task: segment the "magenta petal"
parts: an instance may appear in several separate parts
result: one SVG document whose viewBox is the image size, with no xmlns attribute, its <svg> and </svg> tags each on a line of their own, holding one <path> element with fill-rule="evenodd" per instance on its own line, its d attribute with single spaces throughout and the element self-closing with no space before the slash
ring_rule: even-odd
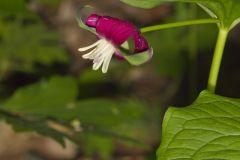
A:
<svg viewBox="0 0 240 160">
<path fill-rule="evenodd" d="M 96 28 L 97 33 L 104 37 L 113 43 L 114 45 L 119 46 L 124 42 L 128 40 L 129 38 L 130 37 L 139 34 L 139 32 L 137 28 L 133 25 L 130 23 L 126 21 L 120 20 L 116 18 L 108 17 L 104 16 L 104 17 L 99 18 Z"/>
<path fill-rule="evenodd" d="M 149 49 L 149 46 L 146 39 L 143 37 L 139 35 L 138 35 L 134 37 L 135 49 L 136 54 L 137 52 L 141 52 L 146 50 Z"/>
<path fill-rule="evenodd" d="M 122 52 L 116 51 L 114 54 L 117 59 L 121 61 L 126 59 L 124 57 L 121 53 Z"/>
<path fill-rule="evenodd" d="M 93 14 L 89 16 L 86 20 L 85 24 L 90 27 L 96 27 L 98 21 L 100 17 L 101 16 L 95 15 L 97 14 Z"/>
</svg>

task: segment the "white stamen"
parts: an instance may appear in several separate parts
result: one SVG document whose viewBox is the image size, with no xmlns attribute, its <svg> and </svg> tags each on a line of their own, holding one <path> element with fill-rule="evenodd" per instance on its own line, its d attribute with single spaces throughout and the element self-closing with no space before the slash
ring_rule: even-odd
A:
<svg viewBox="0 0 240 160">
<path fill-rule="evenodd" d="M 77 50 L 81 52 L 86 51 L 96 46 L 100 43 L 101 43 L 101 40 L 96 41 L 98 42 L 93 43 L 93 44 L 86 47 L 80 48 Z"/>
<path fill-rule="evenodd" d="M 105 73 L 107 72 L 109 64 L 110 64 L 110 60 L 111 60 L 113 54 L 109 54 L 104 60 L 102 68 L 102 72 Z M 114 52 L 114 50 L 110 51 L 113 52 Z"/>
<path fill-rule="evenodd" d="M 82 58 L 87 59 L 94 59 L 94 58 L 96 54 L 96 52 L 95 52 L 97 48 L 94 49 L 88 53 L 83 55 Z"/>
<path fill-rule="evenodd" d="M 105 56 L 104 52 L 110 52 L 107 50 L 113 47 L 107 44 L 108 42 L 104 43 L 100 43 L 98 47 L 97 48 L 97 52 L 96 50 L 97 54 L 94 59 L 93 63 L 97 63 L 100 59 L 104 58 Z"/>
<path fill-rule="evenodd" d="M 102 64 L 104 60 L 104 58 L 101 59 L 101 61 L 100 59 L 98 63 L 94 63 L 93 66 L 93 70 L 95 70 L 99 69 L 99 68 Z"/>
<path fill-rule="evenodd" d="M 107 72 L 110 61 L 112 57 L 112 56 L 116 50 L 114 46 L 111 43 L 104 39 L 101 39 L 99 40 L 93 44 L 89 46 L 77 49 L 80 51 L 80 52 L 90 50 L 88 49 L 92 49 L 91 51 L 86 54 L 85 53 L 82 57 L 85 59 L 92 59 L 93 61 L 93 70 L 95 70 L 99 69 L 102 64 L 102 72 L 105 73 Z"/>
</svg>

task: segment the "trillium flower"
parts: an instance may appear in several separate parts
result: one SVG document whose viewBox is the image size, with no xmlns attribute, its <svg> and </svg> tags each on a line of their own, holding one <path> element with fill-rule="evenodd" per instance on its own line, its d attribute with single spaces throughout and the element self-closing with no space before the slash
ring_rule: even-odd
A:
<svg viewBox="0 0 240 160">
<path fill-rule="evenodd" d="M 126 60 L 130 63 L 134 65 L 139 65 L 146 62 L 151 58 L 153 53 L 152 48 L 150 48 L 146 40 L 141 34 L 137 27 L 130 23 L 126 21 L 111 17 L 107 16 L 100 16 L 96 14 L 90 14 L 83 23 L 82 19 L 78 19 L 80 27 L 88 30 L 95 34 L 99 38 L 96 42 L 88 46 L 78 49 L 78 51 L 83 52 L 87 51 L 87 53 L 82 56 L 84 59 L 88 59 L 93 60 L 93 70 L 98 70 L 102 65 L 102 72 L 105 73 L 107 72 L 111 59 L 113 55 L 118 59 L 122 60 Z"/>
</svg>

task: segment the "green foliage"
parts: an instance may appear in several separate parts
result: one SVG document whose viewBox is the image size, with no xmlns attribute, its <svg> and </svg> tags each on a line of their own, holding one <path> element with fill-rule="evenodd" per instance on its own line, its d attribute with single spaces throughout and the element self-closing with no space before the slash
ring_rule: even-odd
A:
<svg viewBox="0 0 240 160">
<path fill-rule="evenodd" d="M 60 37 L 58 33 L 54 31 L 49 30 L 39 18 L 37 15 L 30 11 L 27 6 L 29 5 L 26 0 L 17 0 L 13 2 L 9 1 L 3 0 L 0 3 L 0 40 L 0 76 L 1 78 L 5 76 L 4 74 L 15 70 L 27 72 L 32 72 L 35 68 L 35 64 L 40 64 L 45 66 L 49 66 L 56 62 L 61 63 L 66 63 L 68 59 L 63 47 L 61 47 L 60 42 Z M 53 1 L 50 2 L 56 4 L 57 0 Z"/>
<path fill-rule="evenodd" d="M 125 129 L 121 131 L 121 127 L 137 122 L 147 115 L 149 112 L 143 104 L 137 101 L 124 99 L 120 101 L 115 101 L 104 99 L 98 99 L 77 100 L 78 91 L 78 87 L 75 79 L 71 77 L 66 77 L 54 76 L 49 80 L 44 80 L 34 84 L 19 88 L 6 102 L 1 105 L 0 112 L 0 117 L 13 125 L 17 131 L 36 131 L 47 136 L 49 136 L 64 144 L 63 138 L 66 137 L 78 143 L 80 138 L 86 139 L 91 139 L 91 143 L 87 149 L 86 147 L 87 152 L 94 152 L 98 151 L 100 146 L 104 158 L 105 157 L 112 152 L 112 140 L 109 136 L 119 139 L 123 139 L 137 143 L 136 139 L 129 138 L 129 136 L 135 136 L 130 134 L 134 127 L 128 127 L 128 134 Z M 59 130 L 51 126 L 52 123 L 66 129 Z M 106 146 L 99 142 L 104 142 L 104 144 L 110 144 Z M 80 123 L 73 125 L 74 121 Z M 90 141 L 84 141 L 87 145 Z M 81 129 L 77 132 L 76 128 Z M 143 133 L 143 137 L 147 137 Z"/>
<path fill-rule="evenodd" d="M 115 85 L 112 77 L 90 70 L 84 70 L 80 75 L 78 79 L 68 76 L 53 76 L 52 69 L 56 69 L 55 64 L 65 64 L 70 62 L 61 41 L 61 37 L 55 28 L 49 28 L 40 18 L 37 14 L 28 10 L 29 4 L 34 3 L 41 6 L 44 9 L 51 10 L 59 4 L 62 0 L 37 0 L 31 1 L 21 0 L 11 1 L 1 0 L 0 5 L 0 79 L 4 84 L 0 88 L 1 97 L 0 108 L 0 119 L 10 124 L 16 131 L 27 132 L 37 132 L 41 134 L 53 138 L 64 146 L 64 138 L 67 138 L 78 144 L 84 146 L 83 151 L 87 156 L 97 155 L 103 159 L 111 159 L 113 151 L 116 149 L 116 143 L 127 147 L 129 146 L 146 150 L 150 148 L 147 144 L 158 141 L 159 120 L 157 118 L 159 112 L 150 113 L 149 108 L 143 103 L 131 97 L 122 98 L 117 94 L 116 99 L 98 98 L 88 98 L 99 95 L 97 88 L 110 83 Z M 129 65 L 120 64 L 117 61 L 117 66 L 113 72 L 113 76 L 118 76 L 122 71 L 122 75 L 126 75 Z M 42 75 L 43 67 L 46 74 L 50 77 L 49 79 Z M 39 81 L 32 84 L 32 78 Z"/>
<path fill-rule="evenodd" d="M 239 110 L 240 104 L 240 100 L 221 97 L 204 91 L 200 96 L 197 101 L 190 106 L 182 109 L 170 108 L 166 113 L 163 124 L 163 132 L 162 141 L 157 154 L 159 160 L 186 159 L 236 159 L 240 159 L 238 138 L 240 138 Z M 164 2 L 176 1 L 181 2 L 193 2 L 199 5 L 213 18 L 219 19 L 220 34 L 216 48 L 214 59 L 211 71 L 214 70 L 210 74 L 209 82 L 213 81 L 214 89 L 209 88 L 214 91 L 216 85 L 219 68 L 226 38 L 229 30 L 239 23 L 240 15 L 239 8 L 240 10 L 240 2 L 236 0 L 227 0 L 229 1 L 221 0 L 163 0 L 141 1 L 143 0 L 128 1 L 122 0 L 122 1 L 134 6 L 145 8 L 152 8 Z M 215 78 L 211 78 L 213 74 Z"/>
<path fill-rule="evenodd" d="M 147 1 L 143 0 L 130 0 L 132 1 L 126 0 L 120 0 L 130 5 L 143 8 L 151 8 L 156 6 L 165 2 L 175 2 L 173 1 L 182 2 L 191 2 L 199 4 L 202 8 L 214 18 L 216 18 L 220 19 L 221 23 L 221 27 L 229 29 L 233 28 L 233 27 L 239 23 L 240 15 L 239 8 L 240 10 L 240 1 L 238 0 L 151 0 Z"/>
<path fill-rule="evenodd" d="M 8 21 L 1 17 L 0 22 L 0 34 L 1 38 L 0 47 L 1 52 L 0 55 L 0 64 L 2 65 L 7 64 L 12 70 L 16 70 L 31 71 L 34 69 L 34 64 L 38 63 L 44 65 L 50 65 L 55 62 L 59 62 L 66 63 L 68 58 L 64 50 L 60 46 L 59 39 L 59 35 L 55 32 L 48 30 L 39 20 L 39 19 L 31 15 L 28 20 L 21 17 L 17 17 L 13 20 Z M 24 21 L 28 21 L 26 20 L 30 21 L 30 24 L 25 24 Z"/>
<path fill-rule="evenodd" d="M 84 123 L 94 124 L 104 126 L 110 126 L 136 119 L 142 116 L 144 112 L 144 107 L 139 103 L 132 101 L 126 101 L 118 103 L 104 99 L 93 99 L 78 101 L 76 100 L 77 92 L 77 87 L 76 83 L 74 79 L 69 77 L 53 77 L 48 81 L 43 81 L 20 89 L 16 91 L 14 95 L 9 99 L 5 102 L 3 109 L 10 111 L 28 115 L 32 114 L 33 115 L 43 117 L 47 116 L 52 117 L 59 119 L 69 120 L 78 119 Z"/>
<path fill-rule="evenodd" d="M 136 54 L 132 54 L 127 50 L 120 50 L 123 52 L 121 52 L 125 59 L 131 64 L 136 66 L 145 63 L 150 60 L 153 54 L 153 50 L 151 47 L 149 50 L 141 52 Z"/>
<path fill-rule="evenodd" d="M 159 5 L 165 1 L 163 0 L 147 0 L 149 1 L 143 0 L 120 0 L 125 3 L 136 7 L 145 8 L 152 8 Z"/>
<path fill-rule="evenodd" d="M 95 134 L 85 134 L 82 138 L 85 143 L 86 153 L 89 156 L 93 155 L 91 154 L 98 152 L 96 153 L 100 154 L 102 158 L 107 160 L 111 159 L 111 157 L 113 152 L 114 146 L 113 141 L 111 137 L 105 138 L 107 137 L 100 137 Z"/>
<path fill-rule="evenodd" d="M 101 73 L 103 72 L 97 72 L 93 70 L 91 69 L 93 68 L 88 68 L 90 69 L 86 69 L 79 77 L 79 83 L 83 85 L 88 84 L 93 84 L 91 85 L 97 84 L 101 82 L 106 82 L 111 80 L 110 76 L 106 74 L 107 75 L 103 74 Z"/>
<path fill-rule="evenodd" d="M 84 70 L 77 81 L 74 77 L 66 76 L 53 76 L 48 80 L 44 79 L 38 82 L 24 87 L 20 86 L 10 97 L 1 102 L 0 111 L 0 118 L 13 125 L 15 131 L 34 131 L 53 138 L 64 145 L 64 138 L 66 137 L 77 143 L 83 144 L 86 155 L 99 155 L 103 159 L 111 159 L 117 139 L 126 140 L 121 142 L 141 148 L 147 147 L 141 142 L 147 142 L 154 144 L 158 141 L 159 125 L 159 109 L 147 108 L 145 104 L 132 98 L 122 98 L 111 100 L 104 98 L 93 98 L 83 99 L 98 91 L 99 84 L 114 83 L 112 78 L 91 70 Z M 207 92 L 203 92 L 197 101 L 192 105 L 182 109 L 170 108 L 165 116 L 163 127 L 163 136 L 162 143 L 158 151 L 158 160 L 169 159 L 240 159 L 239 143 L 240 133 L 239 114 L 240 100 L 225 98 L 211 94 Z M 58 33 L 46 27 L 39 17 L 27 9 L 27 1 L 23 0 L 10 1 L 2 0 L 0 4 L 0 78 L 4 77 L 1 70 L 16 71 L 36 71 L 35 64 L 40 64 L 46 67 L 51 66 L 56 62 L 67 63 L 68 58 L 60 42 L 60 37 Z M 215 32 L 211 32 L 205 27 L 197 28 L 192 28 L 161 31 L 144 34 L 155 51 L 153 62 L 158 72 L 179 81 L 184 73 L 187 58 L 196 56 L 198 47 L 203 51 L 211 46 L 215 39 Z M 235 0 L 120 0 L 131 5 L 144 8 L 152 8 L 164 2 L 176 1 L 181 2 L 195 2 L 214 18 L 219 18 L 221 22 L 220 27 L 229 29 L 236 25 L 240 16 L 238 12 L 240 8 L 240 2 Z M 184 3 L 174 10 L 175 14 L 167 21 L 197 18 L 188 9 Z M 126 54 L 126 58 L 130 63 L 137 65 L 148 60 L 151 55 L 146 52 L 142 54 L 137 54 L 132 57 Z M 118 64 L 115 72 L 114 68 L 111 76 L 117 78 L 122 77 L 123 81 L 127 81 L 133 77 L 125 77 L 127 69 Z M 37 0 L 35 1 L 45 5 L 57 6 L 61 0 Z M 87 29 L 96 34 L 94 30 L 88 28 L 77 16 L 80 27 Z M 116 90 L 124 90 L 120 84 Z M 124 48 L 133 51 L 129 42 L 129 48 Z M 189 52 L 189 56 L 183 54 Z M 166 101 L 166 95 L 162 97 Z"/>
<path fill-rule="evenodd" d="M 64 146 L 65 145 L 64 138 L 68 136 L 67 135 L 52 128 L 48 125 L 48 119 L 40 119 L 37 117 L 31 117 L 24 116 L 26 117 L 19 115 L 22 113 L 17 113 L 19 114 L 8 112 L 9 111 L 0 110 L 0 119 L 5 121 L 10 124 L 11 124 L 15 131 L 22 132 L 31 131 L 35 131 L 41 134 L 52 138 L 59 142 L 60 144 Z M 69 138 L 71 138 L 70 136 Z"/>
<path fill-rule="evenodd" d="M 159 160 L 168 160 L 177 159 L 175 160 L 190 159 L 200 160 L 205 159 L 227 159 L 236 160 L 240 159 L 240 152 L 239 148 L 240 144 L 239 140 L 240 136 L 240 123 L 239 119 L 240 115 L 240 99 L 232 99 L 219 96 L 210 93 L 205 91 L 200 94 L 198 99 L 191 105 L 187 107 L 183 108 L 170 108 L 167 112 L 164 119 L 163 125 L 163 129 L 162 142 L 158 150 L 157 154 Z"/>
<path fill-rule="evenodd" d="M 64 109 L 63 108 L 67 110 L 67 104 L 72 102 L 76 96 L 77 94 L 77 87 L 76 83 L 73 78 L 65 77 L 53 77 L 48 81 L 42 81 L 36 84 L 34 84 L 21 88 L 15 92 L 13 96 L 9 99 L 5 103 L 3 108 L 5 108 L 10 111 L 19 112 L 29 114 L 33 113 L 44 116 L 44 115 L 48 115 L 48 113 L 58 116 L 58 113 L 51 112 L 55 109 L 56 110 Z M 65 115 L 65 112 L 61 113 Z"/>
<path fill-rule="evenodd" d="M 81 27 L 81 28 L 89 31 L 96 35 L 97 35 L 96 30 L 93 28 L 87 26 L 84 22 L 85 13 L 83 12 L 86 10 L 90 10 L 93 8 L 89 6 L 87 6 L 81 10 L 81 14 L 79 10 L 78 10 L 76 15 L 76 19 L 78 23 L 79 27 Z"/>
<path fill-rule="evenodd" d="M 48 114 L 52 112 L 53 108 L 61 110 L 64 107 L 74 99 L 77 93 L 76 83 L 73 78 L 65 77 L 54 77 L 49 81 L 42 81 L 37 84 L 29 85 L 31 86 L 24 87 L 15 92 L 15 94 L 2 105 L 1 110 L 1 118 L 12 124 L 16 131 L 36 131 L 47 136 L 49 136 L 55 139 L 62 144 L 64 144 L 63 138 L 67 137 L 66 133 L 60 132 L 49 127 L 49 117 L 56 119 L 61 117 Z"/>
</svg>

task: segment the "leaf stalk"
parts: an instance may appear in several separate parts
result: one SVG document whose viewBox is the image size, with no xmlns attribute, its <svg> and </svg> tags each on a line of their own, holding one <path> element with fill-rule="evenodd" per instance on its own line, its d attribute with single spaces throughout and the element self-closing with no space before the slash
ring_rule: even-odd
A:
<svg viewBox="0 0 240 160">
<path fill-rule="evenodd" d="M 172 23 L 162 24 L 146 27 L 141 28 L 141 33 L 143 33 L 155 31 L 160 30 L 173 28 L 187 26 L 191 25 L 208 24 L 215 23 L 219 23 L 219 20 L 217 19 L 199 19 L 197 20 L 192 20 L 177 22 Z"/>
<path fill-rule="evenodd" d="M 220 68 L 222 60 L 222 58 L 224 50 L 225 47 L 228 34 L 228 29 L 221 28 L 219 29 L 219 33 L 218 35 L 216 47 L 214 53 L 211 67 L 208 81 L 208 85 L 207 89 L 212 92 L 214 93 L 216 89 L 217 82 Z"/>
</svg>

